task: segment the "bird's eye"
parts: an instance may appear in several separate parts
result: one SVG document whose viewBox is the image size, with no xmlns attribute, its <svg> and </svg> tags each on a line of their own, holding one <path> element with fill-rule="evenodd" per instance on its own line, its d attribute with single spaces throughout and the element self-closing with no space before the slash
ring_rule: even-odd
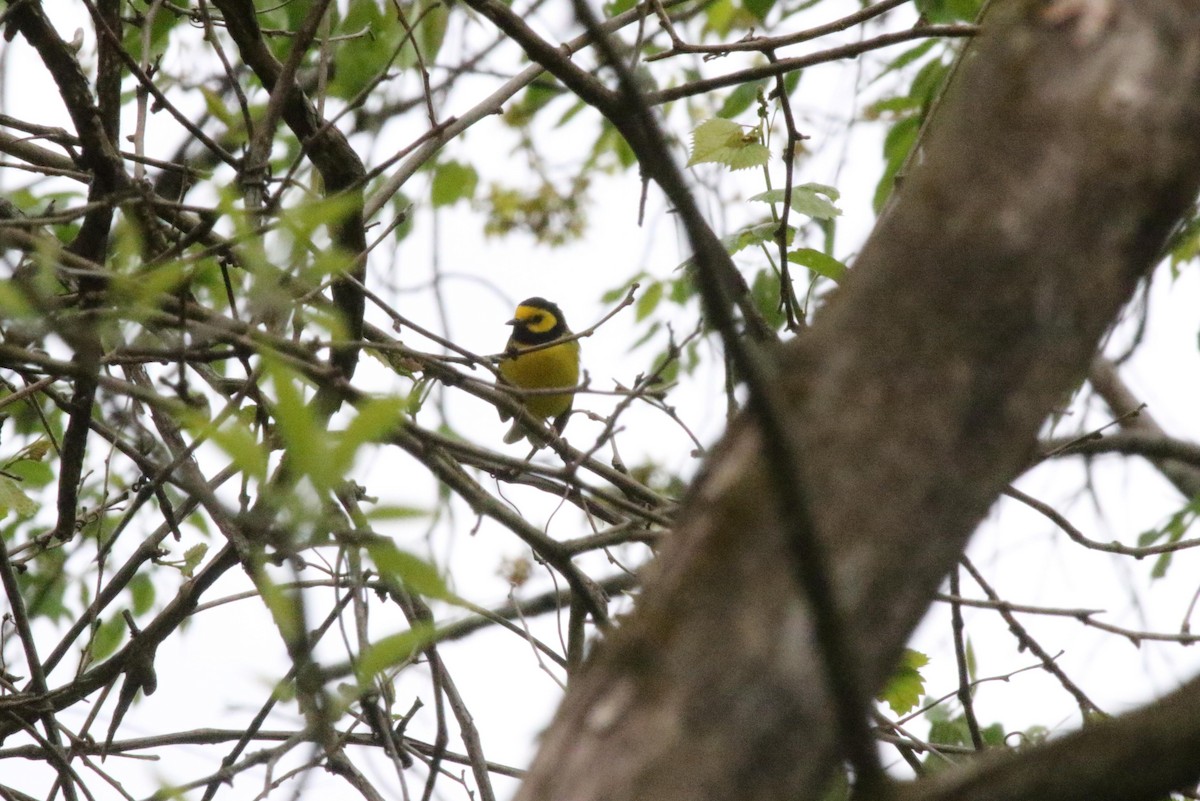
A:
<svg viewBox="0 0 1200 801">
<path fill-rule="evenodd" d="M 544 315 L 539 314 L 532 317 L 530 321 L 530 325 L 540 325 L 544 319 Z"/>
</svg>

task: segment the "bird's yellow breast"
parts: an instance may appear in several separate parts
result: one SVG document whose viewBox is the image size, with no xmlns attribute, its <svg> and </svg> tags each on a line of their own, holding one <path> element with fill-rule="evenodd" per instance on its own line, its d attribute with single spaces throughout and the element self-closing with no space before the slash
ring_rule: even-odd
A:
<svg viewBox="0 0 1200 801">
<path fill-rule="evenodd" d="M 518 352 L 515 357 L 502 359 L 498 368 L 505 381 L 516 387 L 526 389 L 543 389 L 563 387 L 573 387 L 579 382 L 579 341 L 571 341 L 527 353 Z M 543 419 L 556 416 L 567 410 L 571 405 L 573 393 L 563 393 L 528 395 L 522 398 L 527 409 L 536 416 Z"/>
</svg>

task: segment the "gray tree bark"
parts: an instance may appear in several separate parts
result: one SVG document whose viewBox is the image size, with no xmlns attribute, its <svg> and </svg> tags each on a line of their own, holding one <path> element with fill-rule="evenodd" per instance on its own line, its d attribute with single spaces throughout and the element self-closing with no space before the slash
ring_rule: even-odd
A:
<svg viewBox="0 0 1200 801">
<path fill-rule="evenodd" d="M 858 699 L 839 698 L 831 691 L 789 536 L 772 491 L 758 421 L 747 415 L 733 426 L 693 489 L 673 535 L 654 567 L 635 612 L 600 644 L 571 685 L 519 797 L 520 801 L 700 801 L 801 801 L 818 798 L 843 754 L 836 704 L 864 705 L 893 668 L 904 643 L 1000 490 L 1030 463 L 1039 427 L 1060 397 L 1083 377 L 1102 337 L 1200 186 L 1200 3 L 1181 0 L 998 0 L 933 121 L 912 170 L 834 299 L 808 332 L 786 347 L 777 379 L 785 400 L 783 425 L 800 460 L 813 530 L 826 555 L 846 649 L 861 680 Z M 1193 711 L 1182 720 L 1165 701 L 1130 717 L 963 775 L 903 788 L 906 795 L 953 798 L 1067 798 L 1059 783 L 1069 775 L 1076 798 L 1151 798 L 1200 775 L 1195 691 L 1189 687 L 1175 702 Z M 1132 737 L 1155 748 L 1131 750 Z"/>
</svg>

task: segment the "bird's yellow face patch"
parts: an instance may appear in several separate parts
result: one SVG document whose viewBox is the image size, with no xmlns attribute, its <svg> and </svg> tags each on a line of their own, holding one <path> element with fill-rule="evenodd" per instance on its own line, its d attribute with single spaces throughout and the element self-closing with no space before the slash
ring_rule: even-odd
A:
<svg viewBox="0 0 1200 801">
<path fill-rule="evenodd" d="M 514 322 L 534 334 L 542 334 L 551 330 L 556 326 L 558 321 L 554 314 L 544 309 L 526 305 L 519 305 L 515 311 Z"/>
</svg>

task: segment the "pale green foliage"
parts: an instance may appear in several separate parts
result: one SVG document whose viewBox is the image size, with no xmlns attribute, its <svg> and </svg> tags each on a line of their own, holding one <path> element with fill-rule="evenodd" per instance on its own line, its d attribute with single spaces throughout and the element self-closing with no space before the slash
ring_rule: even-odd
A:
<svg viewBox="0 0 1200 801">
<path fill-rule="evenodd" d="M 835 281 L 841 281 L 846 272 L 846 265 L 840 261 L 820 251 L 810 248 L 798 248 L 788 253 L 788 261 L 805 267 L 817 274 Z"/>
<path fill-rule="evenodd" d="M 843 213 L 834 203 L 840 195 L 835 188 L 823 184 L 810 183 L 792 188 L 791 210 L 818 220 L 830 220 Z M 785 199 L 784 189 L 772 189 L 752 196 L 748 200 L 782 205 Z"/>
<path fill-rule="evenodd" d="M 440 162 L 435 168 L 431 189 L 431 199 L 435 207 L 452 205 L 462 200 L 470 200 L 474 198 L 479 178 L 477 171 L 470 165 L 455 161 Z"/>
<path fill-rule="evenodd" d="M 904 715 L 915 709 L 925 691 L 925 682 L 919 670 L 930 662 L 927 655 L 912 649 L 905 649 L 901 662 L 883 690 L 877 696 L 877 700 L 887 704 L 896 715 Z"/>
<path fill-rule="evenodd" d="M 763 166 L 769 161 L 770 151 L 763 145 L 757 128 L 747 128 L 730 120 L 715 118 L 703 122 L 693 130 L 691 155 L 688 162 L 688 166 L 704 163 L 717 163 L 734 170 Z"/>
</svg>

